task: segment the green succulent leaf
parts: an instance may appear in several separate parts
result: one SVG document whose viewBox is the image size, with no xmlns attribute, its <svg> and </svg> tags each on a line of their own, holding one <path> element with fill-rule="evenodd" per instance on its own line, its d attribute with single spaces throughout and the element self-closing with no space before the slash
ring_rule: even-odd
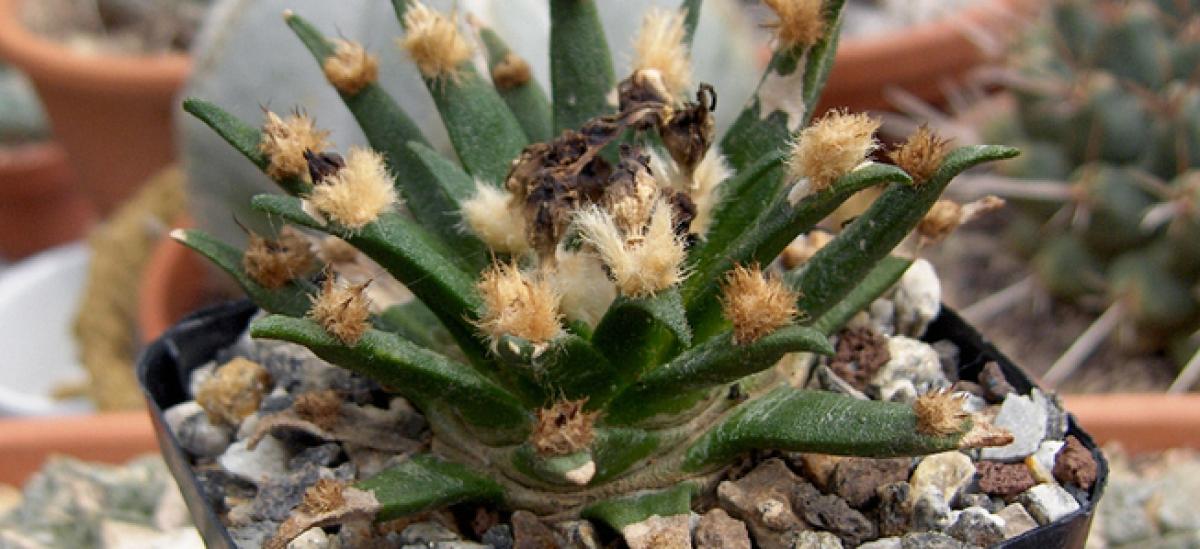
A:
<svg viewBox="0 0 1200 549">
<path fill-rule="evenodd" d="M 677 395 L 703 389 L 708 389 L 733 382 L 771 367 L 787 353 L 798 352 L 813 352 L 830 356 L 835 352 L 825 334 L 809 327 L 787 326 L 756 341 L 742 345 L 735 344 L 731 333 L 727 332 L 683 352 L 669 363 L 651 371 L 616 399 L 610 408 L 623 410 L 619 418 L 626 423 L 649 417 L 643 414 L 634 415 L 633 411 L 640 409 L 654 410 L 646 404 L 670 399 Z"/>
<path fill-rule="evenodd" d="M 493 75 L 493 82 L 499 94 L 517 119 L 530 142 L 541 142 L 549 140 L 554 137 L 553 129 L 552 108 L 549 100 L 539 83 L 532 77 L 525 83 L 506 88 L 496 85 L 494 76 L 497 66 L 503 62 L 512 51 L 495 31 L 490 28 L 485 27 L 480 29 L 480 36 L 485 47 L 489 69 Z"/>
<path fill-rule="evenodd" d="M 734 411 L 728 418 L 705 434 L 688 449 L 683 466 L 687 471 L 701 471 L 731 460 L 740 454 L 756 449 L 822 453 L 836 455 L 871 457 L 915 456 L 957 449 L 959 436 L 936 437 L 918 434 L 916 416 L 910 404 L 863 400 L 835 393 L 781 387 L 764 396 L 747 402 Z"/>
<path fill-rule="evenodd" d="M 477 502 L 502 501 L 504 493 L 502 487 L 486 477 L 475 473 L 465 466 L 441 460 L 429 455 L 419 455 L 406 460 L 385 470 L 370 479 L 359 482 L 355 487 L 372 493 L 381 504 L 381 508 L 376 517 L 376 521 L 386 521 L 429 510 L 439 509 L 448 505 L 472 501 Z"/>
<path fill-rule="evenodd" d="M 349 346 L 326 332 L 318 323 L 309 319 L 272 315 L 251 323 L 252 337 L 282 340 L 304 345 L 323 359 L 372 379 L 423 407 L 435 402 L 453 409 L 470 424 L 486 429 L 498 440 L 517 440 L 528 429 L 529 415 L 516 397 L 470 367 L 406 340 L 397 335 L 369 328 L 357 343 Z"/>
<path fill-rule="evenodd" d="M 614 380 L 616 388 L 622 388 L 630 384 L 655 365 L 662 346 L 668 345 L 672 338 L 663 336 L 668 334 L 685 347 L 691 345 L 691 332 L 686 319 L 686 314 L 678 288 L 671 288 L 651 297 L 641 298 L 618 297 L 597 326 L 592 338 L 592 343 L 614 368 L 616 375 Z M 614 394 L 610 393 L 605 395 L 594 395 L 587 405 L 593 410 L 606 403 Z"/>
<path fill-rule="evenodd" d="M 717 249 L 712 242 L 698 257 L 692 274 L 685 283 L 683 291 L 689 307 L 689 318 L 697 338 L 701 341 L 720 331 L 724 325 L 720 315 L 720 306 L 717 296 L 719 279 L 736 265 L 767 264 L 780 254 L 797 236 L 810 230 L 853 195 L 868 188 L 887 183 L 911 184 L 912 180 L 903 170 L 891 165 L 871 163 L 850 173 L 836 181 L 826 190 L 809 195 L 794 205 L 784 196 L 778 196 L 774 203 L 757 213 L 753 221 L 745 220 L 745 229 L 726 247 Z"/>
<path fill-rule="evenodd" d="M 696 30 L 698 26 L 703 0 L 683 0 L 680 8 L 685 15 L 684 24 L 684 43 L 690 47 L 693 43 Z"/>
<path fill-rule="evenodd" d="M 599 521 L 619 531 L 630 525 L 643 521 L 655 515 L 663 517 L 688 514 L 691 510 L 691 500 L 699 491 L 699 487 L 694 482 L 685 482 L 668 489 L 638 493 L 630 496 L 610 499 L 596 503 L 584 509 L 581 517 Z"/>
<path fill-rule="evenodd" d="M 652 432 L 639 429 L 601 427 L 596 430 L 596 437 L 592 444 L 592 451 L 597 467 L 596 475 L 591 484 L 600 484 L 629 471 L 637 464 L 650 456 L 660 447 L 661 441 L 659 436 Z"/>
<path fill-rule="evenodd" d="M 925 215 L 953 178 L 963 171 L 981 163 L 1009 158 L 1019 153 L 1016 149 L 999 146 L 971 146 L 959 148 L 949 153 L 936 173 L 922 184 L 893 184 L 860 216 L 812 258 L 800 273 L 789 273 L 787 278 L 791 286 L 803 293 L 798 303 L 801 310 L 814 318 L 822 316 L 843 298 L 886 256 L 900 243 Z"/>
<path fill-rule="evenodd" d="M 431 349 L 449 357 L 458 359 L 462 353 L 447 329 L 443 325 L 437 315 L 419 300 L 414 299 L 405 303 L 388 307 L 380 316 L 378 326 L 385 331 L 391 331 L 417 344 Z"/>
<path fill-rule="evenodd" d="M 319 222 L 303 211 L 300 200 L 292 197 L 260 195 L 251 200 L 253 207 L 266 213 L 276 215 L 293 223 L 337 235 L 374 260 L 403 284 L 435 313 L 473 363 L 481 365 L 485 351 L 470 321 L 480 304 L 472 276 L 457 266 L 452 253 L 445 249 L 443 244 L 418 224 L 397 214 L 385 213 L 358 232 L 350 232 Z"/>
<path fill-rule="evenodd" d="M 856 314 L 864 309 L 895 285 L 911 265 L 913 260 L 893 256 L 889 256 L 882 259 L 856 287 L 832 308 L 813 323 L 813 328 L 824 334 L 833 334 L 839 330 Z"/>
<path fill-rule="evenodd" d="M 242 121 L 213 103 L 194 98 L 184 99 L 183 109 L 206 124 L 235 149 L 261 170 L 265 170 L 271 161 L 258 149 L 263 136 L 261 130 Z M 287 192 L 293 195 L 307 193 L 311 188 L 311 184 L 299 178 L 292 177 L 276 182 Z"/>
<path fill-rule="evenodd" d="M 593 456 L 588 450 L 562 456 L 540 456 L 531 444 L 526 443 L 518 447 L 513 454 L 513 463 L 516 468 L 523 473 L 553 486 L 565 486 L 580 485 L 577 481 L 572 480 L 573 474 L 578 474 L 579 470 L 594 464 Z"/>
<path fill-rule="evenodd" d="M 426 78 L 426 84 L 436 104 L 455 150 L 464 167 L 471 175 L 493 183 L 503 182 L 508 173 L 511 161 L 519 155 L 529 141 L 515 116 L 490 83 L 483 79 L 468 61 L 460 65 L 452 77 Z"/>
<path fill-rule="evenodd" d="M 254 302 L 260 307 L 270 312 L 302 317 L 312 304 L 309 295 L 316 293 L 317 287 L 305 279 L 298 279 L 278 289 L 269 289 L 257 283 L 246 272 L 242 264 L 243 251 L 221 241 L 202 231 L 192 229 L 186 231 L 176 237 L 177 241 L 203 255 L 231 276 Z"/>
<path fill-rule="evenodd" d="M 614 90 L 616 83 L 611 57 L 596 5 L 594 0 L 550 0 L 550 42 L 551 78 L 554 115 L 554 133 L 578 128 L 591 118 L 614 111 L 616 106 L 609 103 L 609 94 Z"/>
</svg>

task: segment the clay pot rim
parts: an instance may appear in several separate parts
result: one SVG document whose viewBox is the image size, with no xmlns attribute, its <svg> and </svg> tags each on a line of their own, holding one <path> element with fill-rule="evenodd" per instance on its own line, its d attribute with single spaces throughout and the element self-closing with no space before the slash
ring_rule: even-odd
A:
<svg viewBox="0 0 1200 549">
<path fill-rule="evenodd" d="M 117 55 L 105 53 L 83 54 L 57 42 L 40 36 L 26 28 L 21 22 L 19 11 L 25 0 L 0 0 L 0 54 L 27 74 L 35 81 L 49 81 L 64 87 L 83 89 L 88 91 L 146 89 L 176 89 L 180 81 L 187 78 L 191 68 L 191 61 L 188 55 L 180 53 L 145 55 Z"/>
<path fill-rule="evenodd" d="M 58 143 L 52 140 L 37 140 L 8 145 L 0 145 L 0 171 L 26 170 L 40 166 L 65 161 L 66 153 Z"/>
<path fill-rule="evenodd" d="M 91 462 L 119 464 L 141 455 L 152 455 L 156 448 L 155 436 L 150 415 L 144 410 L 80 415 L 40 417 L 16 417 L 0 419 L 0 455 L 5 456 L 6 466 L 0 472 L 0 482 L 19 486 L 43 466 L 46 459 L 53 455 L 65 455 Z"/>
</svg>

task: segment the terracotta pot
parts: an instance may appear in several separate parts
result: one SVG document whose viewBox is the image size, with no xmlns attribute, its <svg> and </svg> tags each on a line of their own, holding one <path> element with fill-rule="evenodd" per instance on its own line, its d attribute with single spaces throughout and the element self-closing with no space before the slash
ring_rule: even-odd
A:
<svg viewBox="0 0 1200 549">
<path fill-rule="evenodd" d="M 140 341 L 144 344 L 157 339 L 170 327 L 203 304 L 209 288 L 206 277 L 210 271 L 202 257 L 169 237 L 164 237 L 155 247 L 144 269 L 139 286 L 137 316 Z M 190 226 L 190 221 L 180 220 L 175 226 Z"/>
<path fill-rule="evenodd" d="M 48 418 L 0 419 L 0 454 L 3 458 L 3 465 L 0 469 L 0 483 L 20 486 L 35 472 L 41 469 L 47 457 L 56 453 L 90 461 L 118 464 L 143 454 L 153 452 L 157 449 L 154 430 L 150 418 L 145 411 Z"/>
<path fill-rule="evenodd" d="M 1178 395 L 1150 394 L 1097 394 L 1093 395 L 1069 395 L 1065 397 L 1066 405 L 1076 416 L 1081 425 L 1089 431 L 1099 443 L 1117 443 L 1130 453 L 1142 453 L 1175 448 L 1189 448 L 1200 449 L 1200 394 Z"/>
<path fill-rule="evenodd" d="M 105 54 L 84 54 L 32 33 L 21 24 L 19 15 L 25 0 L 0 0 L 0 55 L 28 75 L 37 90 L 57 138 L 66 150 L 82 189 L 102 215 L 109 213 L 149 177 L 168 164 L 175 156 L 172 116 L 178 109 L 175 98 L 190 70 L 190 59 L 184 54 L 125 56 Z"/>
<path fill-rule="evenodd" d="M 0 256 L 7 260 L 17 260 L 44 249 L 80 238 L 94 221 L 94 213 L 89 202 L 74 186 L 71 172 L 62 149 L 55 143 L 35 143 L 0 148 Z"/>
<path fill-rule="evenodd" d="M 958 79 L 969 71 L 989 61 L 989 56 L 971 40 L 970 33 L 986 28 L 988 34 L 1003 39 L 1010 39 L 1026 24 L 1028 16 L 1041 4 L 1035 0 L 981 0 L 978 4 L 942 19 L 880 35 L 858 39 L 842 40 L 832 71 L 816 112 L 836 107 L 845 107 L 854 111 L 891 109 L 895 106 L 885 98 L 884 91 L 890 87 L 902 89 L 936 105 L 944 102 L 943 84 Z"/>
</svg>

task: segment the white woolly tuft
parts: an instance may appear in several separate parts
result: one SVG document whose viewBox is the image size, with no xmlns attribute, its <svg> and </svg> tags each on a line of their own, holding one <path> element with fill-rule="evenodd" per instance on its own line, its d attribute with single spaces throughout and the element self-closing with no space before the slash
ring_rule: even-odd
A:
<svg viewBox="0 0 1200 549">
<path fill-rule="evenodd" d="M 549 279 L 561 297 L 560 308 L 565 317 L 572 321 L 583 322 L 594 328 L 606 312 L 616 296 L 616 287 L 605 275 L 600 259 L 589 253 L 573 252 L 560 247 L 556 251 L 556 265 Z"/>
<path fill-rule="evenodd" d="M 646 297 L 675 285 L 683 279 L 682 263 L 686 256 L 683 243 L 674 233 L 670 206 L 660 199 L 656 204 L 644 235 L 635 235 L 628 238 L 624 237 L 611 215 L 595 207 L 585 209 L 577 213 L 576 223 L 585 241 L 594 247 L 610 271 L 621 294 L 634 297 Z"/>
<path fill-rule="evenodd" d="M 692 70 L 688 48 L 684 42 L 684 14 L 678 10 L 670 10 L 656 7 L 648 10 L 644 15 L 641 27 L 634 41 L 634 72 L 649 69 L 657 71 L 668 93 L 677 98 L 683 96 L 691 86 Z"/>
<path fill-rule="evenodd" d="M 524 220 L 518 211 L 512 207 L 512 195 L 508 191 L 476 180 L 476 194 L 461 204 L 461 211 L 465 227 L 482 240 L 488 247 L 497 252 L 518 255 L 525 253 L 529 248 L 524 227 Z"/>
<path fill-rule="evenodd" d="M 392 209 L 398 201 L 392 178 L 380 153 L 364 147 L 352 147 L 346 158 L 346 166 L 314 186 L 310 201 L 315 208 L 333 221 L 350 230 L 358 230 L 376 219 L 381 214 Z"/>
<path fill-rule="evenodd" d="M 720 185 L 732 174 L 732 170 L 716 146 L 712 146 L 694 170 L 691 178 L 684 174 L 671 159 L 651 150 L 651 170 L 660 187 L 669 187 L 687 193 L 695 205 L 698 212 L 691 225 L 691 231 L 703 238 L 712 221 L 712 210 L 720 199 Z"/>
</svg>

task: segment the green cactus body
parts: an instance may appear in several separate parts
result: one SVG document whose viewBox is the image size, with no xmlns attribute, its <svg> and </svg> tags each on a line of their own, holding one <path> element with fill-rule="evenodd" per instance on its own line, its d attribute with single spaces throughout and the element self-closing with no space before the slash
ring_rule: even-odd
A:
<svg viewBox="0 0 1200 549">
<path fill-rule="evenodd" d="M 370 72 L 365 54 L 329 39 L 296 14 L 286 16 L 359 119 L 389 178 L 382 189 L 366 185 L 349 208 L 322 203 L 321 193 L 361 176 L 370 179 L 370 157 L 307 150 L 308 171 L 276 178 L 291 196 L 258 195 L 253 207 L 294 225 L 343 238 L 407 286 L 416 298 L 348 327 L 320 312 L 337 284 L 329 272 L 324 281 L 303 278 L 275 288 L 264 287 L 229 248 L 194 230 L 176 236 L 229 272 L 270 315 L 251 324 L 252 336 L 297 342 L 333 363 L 372 378 L 419 406 L 434 432 L 432 450 L 352 488 L 371 495 L 375 517 L 387 519 L 461 501 L 490 501 L 547 515 L 594 517 L 617 528 L 655 514 L 678 514 L 739 455 L 758 448 L 869 456 L 916 455 L 1000 443 L 986 423 L 955 414 L 948 427 L 930 432 L 911 406 L 868 401 L 796 388 L 783 356 L 801 352 L 833 354 L 828 336 L 897 281 L 911 261 L 889 256 L 958 173 L 980 163 L 1016 156 L 1011 147 L 975 146 L 931 153 L 918 177 L 896 166 L 865 162 L 870 134 L 861 155 L 826 185 L 798 195 L 784 158 L 809 118 L 834 54 L 842 2 L 827 2 L 810 41 L 780 46 L 757 94 L 722 141 L 712 136 L 713 91 L 670 96 L 670 69 L 643 68 L 614 86 L 602 30 L 589 1 L 552 1 L 552 89 L 546 94 L 520 71 L 504 73 L 505 89 L 497 89 L 464 58 L 420 57 L 429 38 L 451 53 L 459 47 L 452 20 L 399 0 L 409 47 L 447 124 L 460 165 L 426 147 L 420 132 L 377 85 L 356 78 Z M 885 184 L 883 197 L 799 271 L 767 279 L 757 268 L 737 271 L 750 288 L 770 287 L 777 299 L 779 321 L 760 327 L 755 314 L 732 314 L 735 270 L 754 264 L 768 265 L 794 237 L 807 232 L 855 191 Z M 200 99 L 184 105 L 260 168 L 280 167 L 268 142 L 286 131 L 254 129 Z M 702 200 L 700 185 L 671 188 L 653 178 L 651 164 L 696 181 L 718 144 L 737 159 L 711 212 L 711 230 L 690 226 Z M 356 218 L 369 193 L 387 195 L 393 183 L 408 212 L 381 211 L 364 221 Z M 481 28 L 495 79 L 498 64 L 519 68 L 495 33 Z M 561 285 L 572 265 L 592 266 L 581 291 Z M 331 308 L 343 312 L 360 306 L 361 287 L 340 296 Z M 780 78 L 796 78 L 795 102 L 774 95 Z M 601 308 L 574 307 L 573 301 L 606 295 Z M 678 40 L 688 43 L 696 16 L 688 13 Z M 509 233 L 486 224 L 511 214 Z M 311 310 L 296 297 L 316 293 Z"/>
<path fill-rule="evenodd" d="M 1017 85 L 1017 120 L 1004 120 L 998 141 L 1021 146 L 1028 154 L 999 171 L 1014 178 L 1062 182 L 1075 215 L 1054 215 L 1063 209 L 1054 201 L 1017 201 L 1023 224 L 1040 224 L 1042 235 L 1034 237 L 1034 271 L 1052 295 L 1071 300 L 1102 295 L 1129 302 L 1123 331 L 1164 343 L 1190 334 L 1200 327 L 1195 292 L 1200 266 L 1193 242 L 1200 241 L 1192 199 L 1183 182 L 1200 163 L 1200 91 L 1195 78 L 1200 51 L 1200 12 L 1191 0 L 1129 1 L 1101 0 L 1056 0 L 1042 21 L 1011 56 L 1011 66 L 1026 82 Z"/>
</svg>

